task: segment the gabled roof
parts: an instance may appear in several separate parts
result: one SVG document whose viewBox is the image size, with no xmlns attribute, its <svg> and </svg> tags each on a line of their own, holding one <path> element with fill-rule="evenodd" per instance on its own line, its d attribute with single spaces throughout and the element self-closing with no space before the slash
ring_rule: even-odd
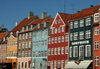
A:
<svg viewBox="0 0 100 69">
<path fill-rule="evenodd" d="M 0 33 L 0 42 L 6 34 L 6 32 L 2 32 L 4 33 Z"/>
<path fill-rule="evenodd" d="M 21 31 L 19 30 L 21 30 L 23 26 L 25 26 L 30 23 L 33 19 L 37 17 L 38 16 L 32 16 L 30 19 L 26 18 L 19 23 L 15 28 L 13 28 L 11 32 Z"/>
<path fill-rule="evenodd" d="M 59 14 L 61 18 L 64 22 L 66 25 L 67 27 L 68 25 L 68 20 L 72 19 L 71 18 L 71 15 L 73 14 L 62 13 L 58 12 L 58 14 Z"/>
<path fill-rule="evenodd" d="M 46 20 L 46 22 L 48 22 L 52 23 L 54 19 L 53 18 L 51 19 Z"/>
<path fill-rule="evenodd" d="M 94 14 L 94 12 L 98 10 L 99 7 L 100 9 L 100 5 L 98 5 L 96 6 L 84 9 L 83 10 L 72 15 L 71 20 L 74 20 L 79 19 L 85 17 L 90 16 Z"/>
</svg>

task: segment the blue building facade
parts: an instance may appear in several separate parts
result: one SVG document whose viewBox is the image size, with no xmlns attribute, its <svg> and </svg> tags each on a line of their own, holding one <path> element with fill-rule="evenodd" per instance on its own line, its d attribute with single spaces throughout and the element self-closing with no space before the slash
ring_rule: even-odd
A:
<svg viewBox="0 0 100 69">
<path fill-rule="evenodd" d="M 49 33 L 50 23 L 44 22 L 42 23 L 37 25 L 37 29 L 35 29 L 32 33 L 32 57 L 31 66 L 32 68 L 30 69 L 47 69 L 47 55 L 48 41 L 48 37 Z"/>
</svg>

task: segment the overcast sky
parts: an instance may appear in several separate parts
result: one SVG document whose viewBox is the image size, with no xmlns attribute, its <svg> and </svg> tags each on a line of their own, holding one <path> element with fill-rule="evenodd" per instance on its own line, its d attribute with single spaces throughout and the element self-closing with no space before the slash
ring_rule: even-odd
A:
<svg viewBox="0 0 100 69">
<path fill-rule="evenodd" d="M 34 15 L 39 15 L 37 16 L 41 17 L 41 12 L 47 12 L 47 14 L 53 16 L 51 17 L 55 17 L 57 12 L 64 12 L 64 0 L 0 0 L 0 25 L 4 24 L 4 28 L 5 27 L 9 29 L 9 31 L 15 27 L 16 21 L 20 22 L 22 20 L 26 17 L 28 16 L 28 12 L 32 11 L 33 13 L 34 11 Z M 66 4 L 65 9 L 66 7 L 65 12 L 68 13 L 73 13 L 77 11 L 81 11 L 82 9 L 90 7 L 90 5 L 94 5 L 94 6 L 99 4 L 100 0 L 65 0 L 65 6 Z"/>
</svg>

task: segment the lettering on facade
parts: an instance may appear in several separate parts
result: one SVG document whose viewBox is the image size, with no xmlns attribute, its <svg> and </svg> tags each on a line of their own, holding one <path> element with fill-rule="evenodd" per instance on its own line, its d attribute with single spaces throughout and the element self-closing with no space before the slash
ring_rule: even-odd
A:
<svg viewBox="0 0 100 69">
<path fill-rule="evenodd" d="M 82 41 L 72 42 L 72 45 L 84 44 L 88 44 L 89 42 L 89 40 L 85 40 L 87 41 Z"/>
</svg>

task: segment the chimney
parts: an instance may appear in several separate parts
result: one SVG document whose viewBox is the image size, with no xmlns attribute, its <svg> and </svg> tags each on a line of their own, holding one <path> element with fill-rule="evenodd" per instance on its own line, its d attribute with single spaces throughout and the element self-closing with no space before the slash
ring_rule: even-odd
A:
<svg viewBox="0 0 100 69">
<path fill-rule="evenodd" d="M 100 5 L 100 3 L 97 4 Z"/>
<path fill-rule="evenodd" d="M 33 12 L 29 12 L 28 15 L 28 19 L 29 19 L 34 15 Z"/>
<path fill-rule="evenodd" d="M 46 12 L 42 12 L 41 15 L 41 19 L 45 18 L 46 16 L 47 18 L 47 13 Z"/>
<path fill-rule="evenodd" d="M 0 30 L 1 32 L 2 28 L 0 25 Z"/>
<path fill-rule="evenodd" d="M 90 5 L 90 7 L 93 7 L 93 5 Z"/>
<path fill-rule="evenodd" d="M 16 26 L 20 23 L 16 22 Z"/>
<path fill-rule="evenodd" d="M 76 13 L 80 12 L 81 11 L 76 11 Z"/>
</svg>

